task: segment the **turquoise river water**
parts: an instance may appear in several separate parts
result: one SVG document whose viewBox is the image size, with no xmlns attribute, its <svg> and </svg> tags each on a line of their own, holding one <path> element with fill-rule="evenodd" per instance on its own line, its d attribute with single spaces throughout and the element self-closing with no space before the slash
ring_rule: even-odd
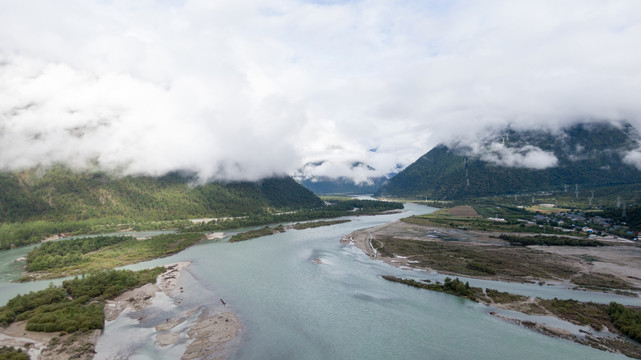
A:
<svg viewBox="0 0 641 360">
<path fill-rule="evenodd" d="M 405 213 L 376 216 L 353 217 L 350 223 L 312 229 L 296 230 L 233 244 L 225 241 L 209 241 L 201 243 L 173 256 L 127 267 L 136 269 L 180 261 L 192 261 L 182 280 L 186 290 L 180 307 L 167 306 L 169 300 L 160 297 L 157 301 L 166 306 L 144 324 L 124 316 L 108 324 L 97 348 L 97 358 L 168 359 L 179 357 L 186 344 L 160 348 L 154 344 L 154 321 L 170 317 L 190 306 L 208 304 L 215 310 L 221 310 L 220 297 L 227 302 L 227 310 L 235 311 L 243 324 L 243 330 L 235 350 L 228 354 L 229 359 L 497 359 L 621 359 L 625 357 L 539 334 L 489 315 L 495 309 L 449 295 L 413 288 L 384 280 L 379 276 L 385 274 L 422 279 L 442 280 L 445 276 L 399 269 L 371 259 L 354 246 L 339 244 L 341 237 L 355 230 L 378 225 L 411 215 L 430 212 L 432 208 L 407 204 Z M 558 287 L 508 283 L 469 279 L 471 285 L 548 298 L 572 298 L 606 303 L 612 300 L 630 304 L 639 300 L 620 296 L 570 290 Z M 0 301 L 4 302 L 16 294 L 47 287 L 49 281 L 20 284 L 10 283 L 19 264 L 12 260 L 27 253 L 27 248 L 0 253 Z M 319 264 L 312 259 L 321 259 Z"/>
</svg>

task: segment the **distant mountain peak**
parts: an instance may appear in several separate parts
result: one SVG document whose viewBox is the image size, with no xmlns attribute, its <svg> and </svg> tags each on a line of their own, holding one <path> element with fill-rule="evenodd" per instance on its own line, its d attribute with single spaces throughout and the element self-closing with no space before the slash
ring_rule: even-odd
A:
<svg viewBox="0 0 641 360">
<path fill-rule="evenodd" d="M 516 130 L 509 127 L 495 133 L 476 143 L 455 142 L 448 145 L 438 145 L 383 185 L 376 194 L 403 197 L 459 198 L 555 189 L 568 184 L 582 184 L 594 186 L 641 183 L 641 154 L 639 133 L 628 123 L 591 122 L 577 124 L 567 128 L 551 130 Z"/>
<path fill-rule="evenodd" d="M 298 182 L 316 194 L 322 195 L 331 194 L 371 194 L 376 191 L 387 178 L 386 176 L 381 176 L 375 168 L 362 161 L 353 161 L 335 162 L 323 160 L 305 163 L 293 176 Z"/>
</svg>

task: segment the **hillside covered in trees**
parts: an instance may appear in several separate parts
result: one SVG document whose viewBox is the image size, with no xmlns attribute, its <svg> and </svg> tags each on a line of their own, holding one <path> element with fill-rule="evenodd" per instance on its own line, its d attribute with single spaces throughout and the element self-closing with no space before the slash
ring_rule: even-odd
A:
<svg viewBox="0 0 641 360">
<path fill-rule="evenodd" d="M 625 124 L 618 126 L 607 123 L 578 124 L 556 133 L 540 131 L 516 131 L 508 129 L 484 142 L 480 150 L 474 151 L 464 144 L 440 145 L 434 148 L 387 182 L 374 195 L 405 198 L 457 199 L 541 191 L 562 190 L 567 186 L 572 190 L 576 187 L 598 187 L 618 185 L 641 184 L 641 170 L 623 161 L 624 153 L 638 147 L 639 136 L 632 126 Z M 519 159 L 525 158 L 525 153 L 536 148 L 539 154 L 556 158 L 556 163 L 543 168 L 524 167 L 518 162 L 510 162 L 509 156 Z"/>
<path fill-rule="evenodd" d="M 13 222 L 33 220 L 81 220 L 110 217 L 143 220 L 165 220 L 195 217 L 241 216 L 272 210 L 290 210 L 322 206 L 322 201 L 311 192 L 297 183 L 291 177 L 275 177 L 256 182 L 239 182 L 199 184 L 190 174 L 171 173 L 161 177 L 132 176 L 116 177 L 103 173 L 78 173 L 63 167 L 55 167 L 45 171 L 33 170 L 16 173 L 0 173 L 0 222 Z"/>
</svg>

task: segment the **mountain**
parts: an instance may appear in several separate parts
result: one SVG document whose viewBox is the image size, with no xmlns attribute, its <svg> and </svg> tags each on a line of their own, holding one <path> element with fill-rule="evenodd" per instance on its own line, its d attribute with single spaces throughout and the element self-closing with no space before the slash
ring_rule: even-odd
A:
<svg viewBox="0 0 641 360">
<path fill-rule="evenodd" d="M 584 187 L 636 184 L 641 184 L 641 171 L 622 160 L 626 153 L 639 147 L 639 135 L 630 124 L 615 125 L 608 123 L 583 123 L 556 132 L 536 130 L 522 131 L 507 129 L 492 137 L 485 139 L 480 146 L 472 147 L 464 144 L 440 145 L 434 148 L 387 182 L 376 192 L 374 196 L 441 199 L 454 199 L 563 189 L 567 186 L 573 190 L 575 186 Z"/>
<path fill-rule="evenodd" d="M 40 219 L 53 220 L 76 220 L 109 217 L 118 217 L 130 219 L 150 219 L 157 220 L 196 217 L 240 216 L 267 210 L 282 210 L 318 207 L 323 202 L 311 192 L 300 185 L 290 177 L 275 177 L 256 182 L 211 183 L 199 185 L 193 175 L 175 172 L 161 177 L 137 176 L 116 177 L 103 173 L 75 172 L 58 165 L 45 171 L 0 172 L 0 222 L 11 222 Z"/>
<path fill-rule="evenodd" d="M 313 192 L 318 195 L 344 194 L 353 195 L 373 194 L 389 178 L 386 176 L 380 176 L 373 167 L 362 162 L 358 161 L 338 165 L 355 176 L 354 177 L 367 180 L 358 182 L 351 177 L 343 176 L 337 177 L 333 177 L 325 175 L 318 175 L 323 173 L 324 167 L 332 167 L 337 166 L 337 164 L 326 161 L 308 162 L 294 174 L 294 178 L 302 185 Z"/>
<path fill-rule="evenodd" d="M 355 195 L 372 194 L 380 188 L 387 179 L 386 177 L 380 177 L 369 179 L 371 183 L 356 183 L 351 178 L 343 177 L 334 178 L 324 177 L 313 177 L 315 178 L 305 179 L 300 182 L 303 186 L 318 195 L 343 194 Z"/>
</svg>

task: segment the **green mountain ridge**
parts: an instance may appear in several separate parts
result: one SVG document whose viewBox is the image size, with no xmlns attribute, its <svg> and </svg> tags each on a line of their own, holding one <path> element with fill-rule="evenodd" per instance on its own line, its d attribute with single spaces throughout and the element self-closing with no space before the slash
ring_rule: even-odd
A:
<svg viewBox="0 0 641 360">
<path fill-rule="evenodd" d="M 322 201 L 310 191 L 300 185 L 290 177 L 274 177 L 255 182 L 239 182 L 198 184 L 193 175 L 176 172 L 159 177 L 141 176 L 131 176 L 117 177 L 102 173 L 74 172 L 60 165 L 43 171 L 0 172 L 0 222 L 14 222 L 32 220 L 79 220 L 99 218 L 114 218 L 156 220 L 164 220 L 199 217 L 243 216 L 258 212 L 318 207 L 322 205 Z"/>
<path fill-rule="evenodd" d="M 640 136 L 630 124 L 615 125 L 608 123 L 582 123 L 557 132 L 541 131 L 516 131 L 509 128 L 494 136 L 483 141 L 480 154 L 464 144 L 442 145 L 435 147 L 382 186 L 374 195 L 404 198 L 427 198 L 439 200 L 451 200 L 498 195 L 560 190 L 567 186 L 573 190 L 576 185 L 582 187 L 596 187 L 641 184 L 641 171 L 623 161 L 624 153 L 638 147 Z M 541 169 L 507 166 L 499 164 L 505 153 L 495 151 L 491 144 L 497 144 L 511 153 L 522 154 L 533 149 L 556 156 L 557 165 Z"/>
</svg>

